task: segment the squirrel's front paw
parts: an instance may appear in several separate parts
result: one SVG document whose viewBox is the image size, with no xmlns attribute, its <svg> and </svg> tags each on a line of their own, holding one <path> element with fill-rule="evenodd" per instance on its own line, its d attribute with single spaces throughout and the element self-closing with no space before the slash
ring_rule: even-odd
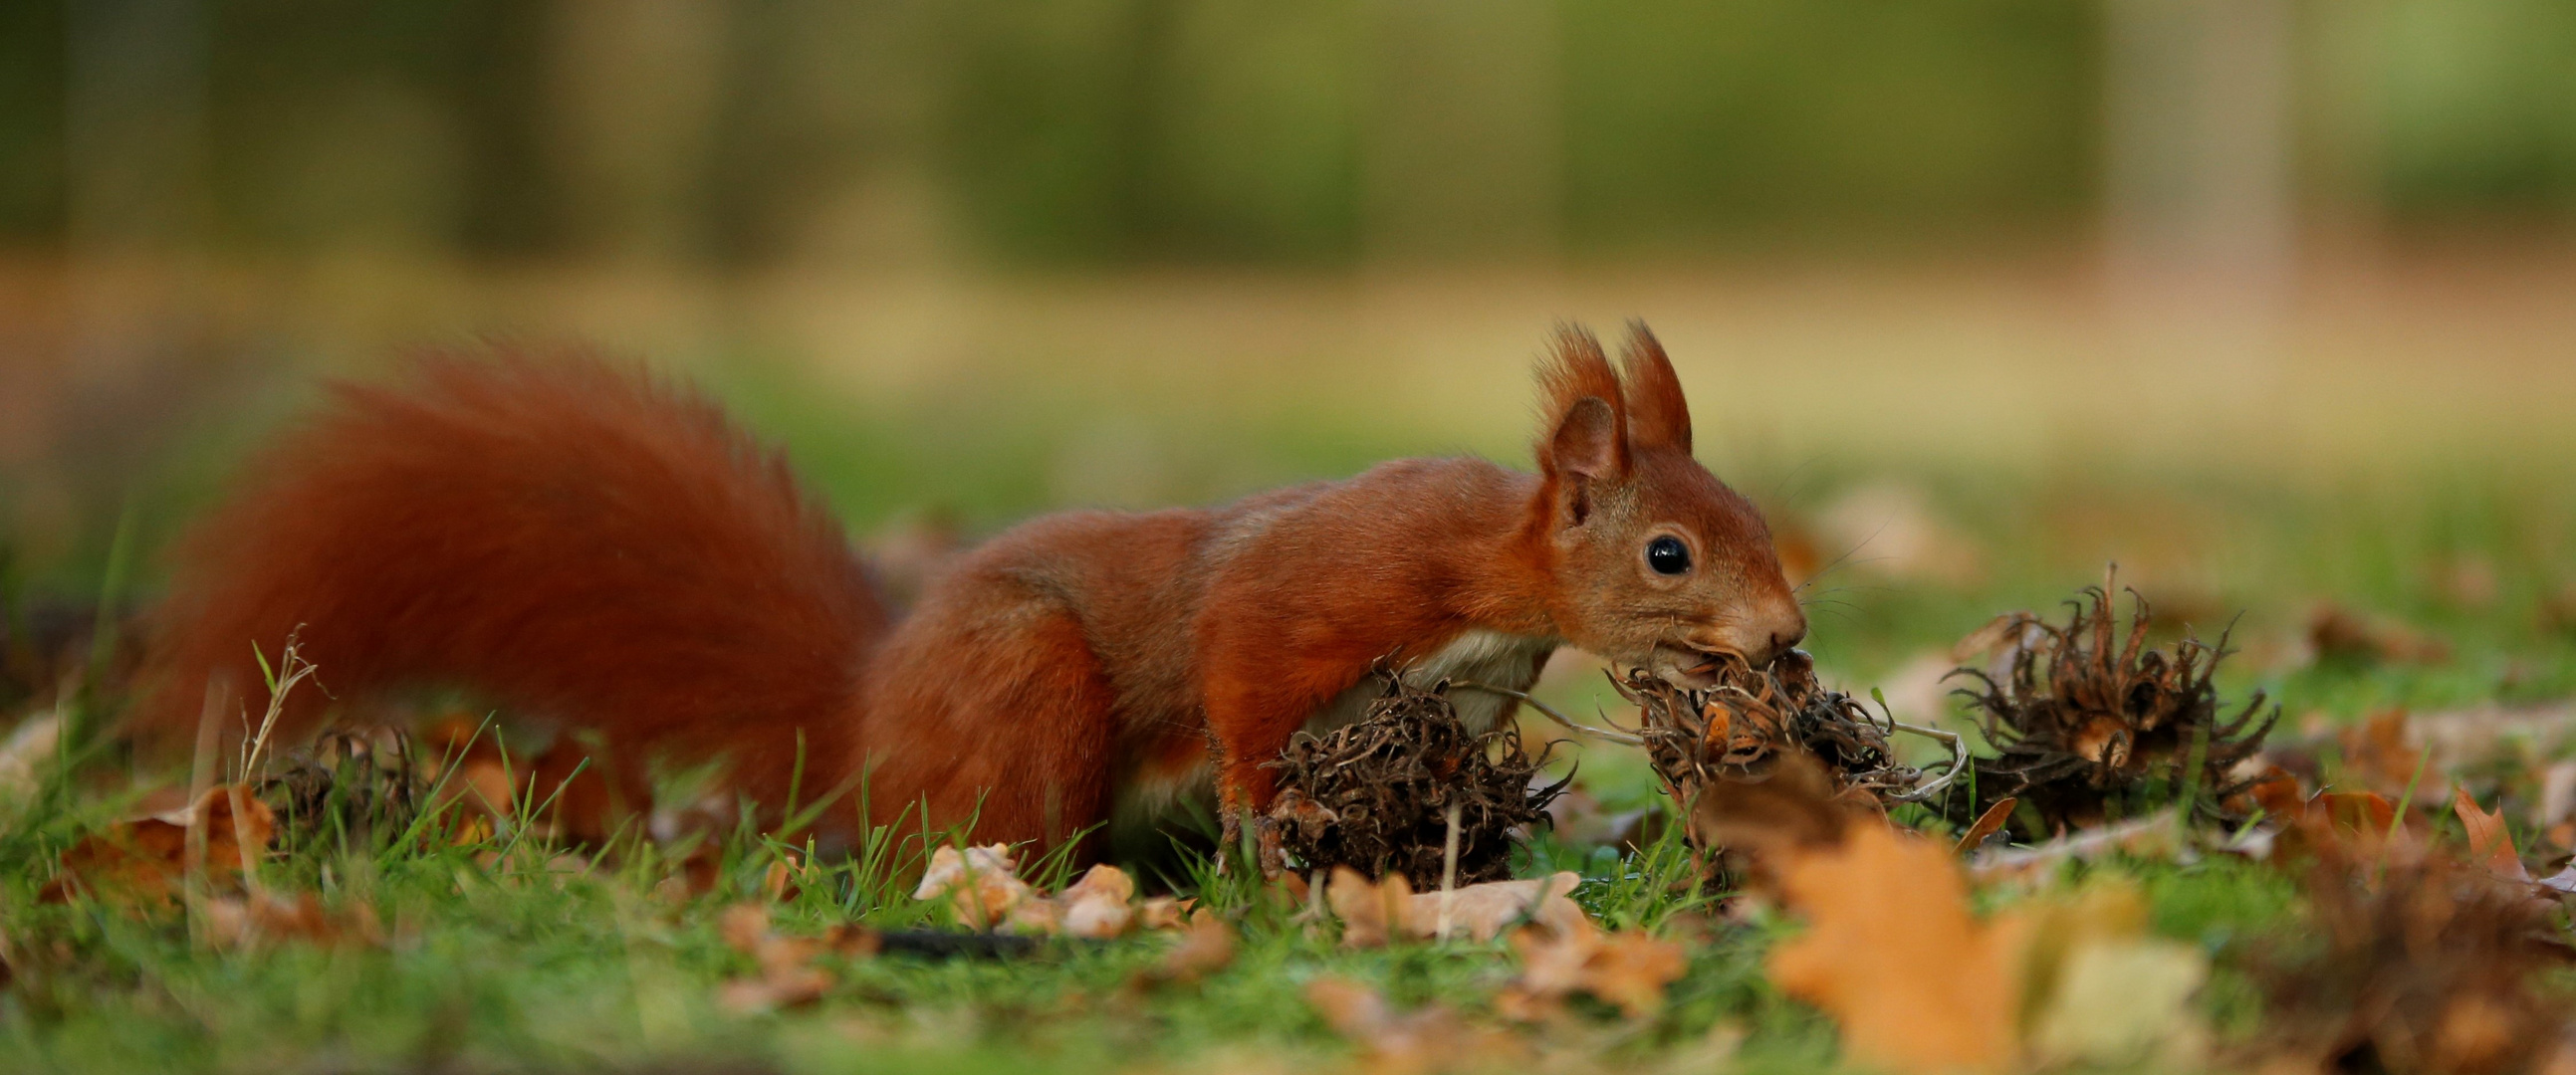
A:
<svg viewBox="0 0 2576 1075">
<path fill-rule="evenodd" d="M 1265 816 L 1255 819 L 1255 834 L 1258 862 L 1264 880 L 1278 880 L 1286 870 L 1284 845 L 1281 826 L 1271 817 Z"/>
<path fill-rule="evenodd" d="M 1221 877 L 1249 850 L 1264 880 L 1275 880 L 1286 871 L 1284 844 L 1279 824 L 1268 816 L 1229 811 L 1222 819 L 1217 871 Z M 1249 849 L 1242 826 L 1247 818 L 1252 826 Z"/>
</svg>

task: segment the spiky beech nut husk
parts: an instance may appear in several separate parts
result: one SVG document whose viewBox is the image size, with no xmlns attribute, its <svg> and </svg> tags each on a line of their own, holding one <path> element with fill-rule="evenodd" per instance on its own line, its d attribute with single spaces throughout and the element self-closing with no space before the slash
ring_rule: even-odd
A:
<svg viewBox="0 0 2576 1075">
<path fill-rule="evenodd" d="M 1443 871 L 1449 810 L 1458 807 L 1457 881 L 1462 884 L 1509 878 L 1512 849 L 1551 820 L 1545 809 L 1572 778 L 1547 785 L 1534 781 L 1550 751 L 1526 751 L 1516 725 L 1506 719 L 1481 735 L 1468 730 L 1448 698 L 1446 682 L 1418 687 L 1383 665 L 1374 672 L 1382 689 L 1361 720 L 1320 736 L 1300 731 L 1272 767 L 1279 770 L 1278 793 L 1266 818 L 1280 847 L 1300 870 L 1348 866 L 1374 878 L 1395 871 L 1417 881 L 1436 884 Z"/>
<path fill-rule="evenodd" d="M 1764 669 L 1754 669 L 1737 659 L 1716 660 L 1717 685 L 1703 690 L 1678 686 L 1640 669 L 1612 681 L 1615 688 L 1640 710 L 1640 734 L 1652 766 L 1677 802 L 1688 805 L 1703 788 L 1722 782 L 1766 779 L 1783 752 L 1803 752 L 1817 758 L 1838 789 L 1856 789 L 1874 798 L 1915 788 L 1922 773 L 1897 762 L 1889 740 L 1893 723 L 1873 716 L 1849 694 L 1824 689 L 1816 678 L 1811 656 L 1793 649 Z"/>
<path fill-rule="evenodd" d="M 2009 613 L 1979 633 L 1998 642 L 1994 660 L 1986 667 L 1961 667 L 1950 674 L 1977 684 L 1954 692 L 1969 701 L 1993 754 L 1974 760 L 1974 796 L 1952 796 L 1946 814 L 1962 824 L 2005 797 L 2021 800 L 2015 827 L 2024 838 L 2035 838 L 2188 799 L 2194 818 L 2225 823 L 2244 821 L 2241 794 L 2253 781 L 2234 774 L 2260 747 L 2280 711 L 2258 691 L 2230 716 L 2225 714 L 2211 677 L 2229 651 L 2224 631 L 2214 646 L 2186 636 L 2166 650 L 2146 646 L 2150 605 L 2132 589 L 2133 610 L 2125 632 L 2119 630 L 2108 580 L 2069 601 L 2070 615 L 2062 626 L 2028 613 Z"/>
</svg>

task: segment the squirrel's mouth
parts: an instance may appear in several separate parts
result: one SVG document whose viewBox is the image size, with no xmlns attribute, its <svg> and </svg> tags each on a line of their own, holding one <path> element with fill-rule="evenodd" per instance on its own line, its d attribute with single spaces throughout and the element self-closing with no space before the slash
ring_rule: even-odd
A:
<svg viewBox="0 0 2576 1075">
<path fill-rule="evenodd" d="M 1733 652 L 1712 649 L 1684 642 L 1660 642 L 1655 645 L 1645 666 L 1651 673 L 1675 686 L 1695 690 L 1708 690 L 1720 684 L 1722 666 L 1729 661 L 1742 663 L 1745 659 Z"/>
</svg>

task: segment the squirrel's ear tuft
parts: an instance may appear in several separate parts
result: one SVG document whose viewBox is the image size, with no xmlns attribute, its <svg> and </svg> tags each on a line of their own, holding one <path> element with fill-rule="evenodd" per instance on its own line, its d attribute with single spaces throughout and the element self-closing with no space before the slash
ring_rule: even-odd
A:
<svg viewBox="0 0 2576 1075">
<path fill-rule="evenodd" d="M 1670 447 L 1687 454 L 1692 450 L 1692 425 L 1680 382 L 1662 346 L 1642 321 L 1632 321 L 1623 356 L 1623 370 L 1628 406 L 1629 433 L 1636 447 Z"/>
<path fill-rule="evenodd" d="M 1620 382 L 1596 338 L 1582 328 L 1569 326 L 1559 331 L 1550 358 L 1538 371 L 1548 420 L 1536 452 L 1541 471 L 1550 476 L 1575 476 L 1595 481 L 1624 479 L 1629 469 L 1628 418 Z"/>
</svg>

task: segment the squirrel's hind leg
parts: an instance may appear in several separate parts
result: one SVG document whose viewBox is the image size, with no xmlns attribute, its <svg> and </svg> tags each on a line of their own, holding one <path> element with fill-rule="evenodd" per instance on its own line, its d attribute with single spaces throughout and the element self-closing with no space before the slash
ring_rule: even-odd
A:
<svg viewBox="0 0 2576 1075">
<path fill-rule="evenodd" d="M 871 815 L 889 819 L 905 808 L 928 809 L 931 830 L 973 824 L 969 838 L 978 843 L 1035 841 L 1042 850 L 1082 835 L 1077 862 L 1093 858 L 1110 801 L 1116 695 L 1080 624 L 1070 612 L 1024 596 L 1008 603 L 951 602 L 916 612 L 874 664 L 882 677 L 861 740 L 868 755 Z"/>
</svg>

